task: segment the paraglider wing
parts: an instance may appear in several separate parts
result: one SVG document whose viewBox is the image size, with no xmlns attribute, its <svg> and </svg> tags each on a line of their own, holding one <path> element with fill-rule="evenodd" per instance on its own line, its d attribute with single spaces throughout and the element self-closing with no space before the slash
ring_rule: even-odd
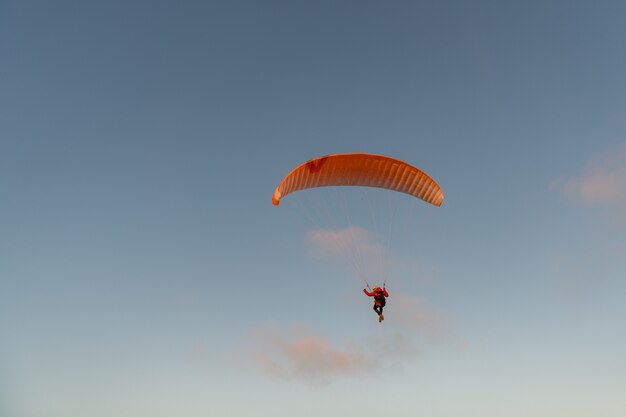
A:
<svg viewBox="0 0 626 417">
<path fill-rule="evenodd" d="M 281 199 L 294 192 L 311 188 L 331 186 L 353 186 L 376 187 L 409 194 L 437 206 L 441 205 L 444 197 L 443 192 L 436 182 L 425 173 L 404 161 L 381 155 L 358 153 L 334 154 L 313 159 L 298 166 L 282 180 L 276 189 L 272 197 L 273 205 L 279 205 Z"/>
</svg>

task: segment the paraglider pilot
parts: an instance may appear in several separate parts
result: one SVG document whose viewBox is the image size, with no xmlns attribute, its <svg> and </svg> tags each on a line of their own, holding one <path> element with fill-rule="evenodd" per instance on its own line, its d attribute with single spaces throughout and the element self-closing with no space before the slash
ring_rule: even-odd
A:
<svg viewBox="0 0 626 417">
<path fill-rule="evenodd" d="M 373 286 L 372 292 L 368 292 L 366 289 L 362 289 L 367 296 L 374 297 L 374 303 L 373 310 L 378 314 L 380 323 L 384 320 L 383 309 L 384 305 L 385 307 L 386 302 L 385 298 L 389 296 L 389 295 L 385 287 L 381 288 L 377 286 Z"/>
</svg>

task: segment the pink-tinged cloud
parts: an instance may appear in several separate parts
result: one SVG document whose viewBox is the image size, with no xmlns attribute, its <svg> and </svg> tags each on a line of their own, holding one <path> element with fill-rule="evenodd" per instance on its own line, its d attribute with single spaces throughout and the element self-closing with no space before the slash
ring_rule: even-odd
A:
<svg viewBox="0 0 626 417">
<path fill-rule="evenodd" d="M 626 261 L 624 246 L 620 239 L 615 243 L 609 236 L 626 226 L 626 143 L 595 157 L 591 158 L 577 177 L 555 181 L 552 185 L 564 195 L 589 206 L 594 206 L 600 209 L 600 219 L 611 227 L 611 234 L 605 234 L 599 239 L 599 235 L 591 235 L 581 240 L 578 249 L 569 254 L 561 253 L 555 255 L 549 270 L 558 281 L 559 290 L 562 295 L 578 300 L 591 294 L 608 283 L 612 278 L 616 276 Z"/>
<path fill-rule="evenodd" d="M 264 371 L 270 375 L 277 377 L 301 379 L 315 383 L 324 383 L 337 376 L 352 376 L 367 373 L 374 365 L 355 344 L 342 347 L 335 346 L 330 339 L 315 334 L 305 326 L 295 326 L 285 329 L 270 325 L 263 325 L 254 330 L 252 336 L 254 358 Z"/>
<path fill-rule="evenodd" d="M 451 315 L 445 311 L 433 306 L 421 299 L 413 297 L 399 295 L 394 297 L 392 308 L 394 321 L 400 328 L 410 332 L 424 342 L 452 345 L 462 347 L 466 347 L 469 343 L 459 331 Z"/>
<path fill-rule="evenodd" d="M 355 226 L 349 226 L 343 229 L 320 229 L 309 231 L 307 235 L 307 240 L 312 246 L 313 254 L 318 256 L 341 257 L 351 256 L 368 257 L 377 257 L 384 256 L 386 251 L 384 247 L 378 243 L 375 235 L 363 228 Z"/>
<path fill-rule="evenodd" d="M 440 347 L 465 348 L 468 344 L 466 340 L 457 330 L 450 315 L 420 300 L 406 297 L 393 298 L 393 307 L 389 306 L 386 320 L 375 333 L 365 335 L 359 340 L 350 340 L 340 344 L 334 343 L 330 338 L 317 334 L 311 329 L 302 325 L 283 326 L 271 325 L 258 326 L 252 333 L 248 349 L 253 360 L 265 373 L 273 377 L 310 383 L 315 385 L 326 384 L 337 378 L 360 377 L 377 374 L 401 367 L 404 362 L 422 356 L 428 347 Z M 375 320 L 375 316 L 369 311 L 363 311 L 369 315 Z"/>
<path fill-rule="evenodd" d="M 380 244 L 381 240 L 373 233 L 363 228 L 355 226 L 350 226 L 342 229 L 320 229 L 309 231 L 307 235 L 307 241 L 310 246 L 310 255 L 315 259 L 336 261 L 352 268 L 354 273 L 364 279 L 371 280 L 375 277 L 387 276 L 392 266 L 391 254 L 384 246 Z"/>
<path fill-rule="evenodd" d="M 393 303 L 394 312 L 397 310 L 398 320 L 410 327 L 414 329 L 419 329 L 431 335 L 436 335 L 440 333 L 449 326 L 451 319 L 448 314 L 431 306 L 422 300 L 415 298 L 403 296 L 395 296 Z"/>
<path fill-rule="evenodd" d="M 554 182 L 553 186 L 564 194 L 589 205 L 600 205 L 613 206 L 620 209 L 626 208 L 626 144 L 605 154 L 593 158 L 588 162 L 579 176 L 568 179 L 561 179 Z"/>
<path fill-rule="evenodd" d="M 369 281 L 375 280 L 380 277 L 386 277 L 392 275 L 401 275 L 423 282 L 433 281 L 438 273 L 438 269 L 423 259 L 416 258 L 406 259 L 399 258 L 387 247 L 382 243 L 387 243 L 375 234 L 363 228 L 355 226 L 350 226 L 343 229 L 318 229 L 307 232 L 307 241 L 311 247 L 310 255 L 315 259 L 319 259 L 340 261 L 354 268 L 356 274 Z"/>
</svg>

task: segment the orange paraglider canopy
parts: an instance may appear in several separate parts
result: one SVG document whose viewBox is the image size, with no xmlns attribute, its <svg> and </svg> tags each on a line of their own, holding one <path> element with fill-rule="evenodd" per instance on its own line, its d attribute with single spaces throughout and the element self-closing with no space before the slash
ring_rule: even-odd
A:
<svg viewBox="0 0 626 417">
<path fill-rule="evenodd" d="M 294 192 L 311 188 L 331 186 L 360 186 L 381 188 L 408 194 L 421 199 L 436 206 L 441 206 L 444 197 L 443 192 L 436 182 L 424 172 L 403 161 L 382 155 L 358 153 L 336 154 L 319 157 L 299 165 L 282 180 L 276 189 L 272 197 L 273 205 L 279 205 L 281 199 Z"/>
</svg>

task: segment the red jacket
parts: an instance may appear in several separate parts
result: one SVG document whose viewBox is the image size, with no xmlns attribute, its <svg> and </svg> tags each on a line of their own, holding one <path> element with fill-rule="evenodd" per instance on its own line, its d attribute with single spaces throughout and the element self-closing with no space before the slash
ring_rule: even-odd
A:
<svg viewBox="0 0 626 417">
<path fill-rule="evenodd" d="M 375 305 L 376 306 L 384 307 L 386 303 L 385 298 L 389 296 L 388 292 L 384 287 L 382 290 L 380 289 L 377 291 L 368 292 L 366 289 L 363 290 L 365 294 L 371 297 L 374 297 Z"/>
<path fill-rule="evenodd" d="M 364 293 L 368 296 L 372 297 L 376 295 L 376 292 L 372 291 L 373 292 L 369 292 L 365 289 L 363 289 Z M 380 292 L 382 292 L 384 296 L 385 297 L 389 297 L 389 295 L 386 289 L 387 288 L 383 288 Z"/>
</svg>

